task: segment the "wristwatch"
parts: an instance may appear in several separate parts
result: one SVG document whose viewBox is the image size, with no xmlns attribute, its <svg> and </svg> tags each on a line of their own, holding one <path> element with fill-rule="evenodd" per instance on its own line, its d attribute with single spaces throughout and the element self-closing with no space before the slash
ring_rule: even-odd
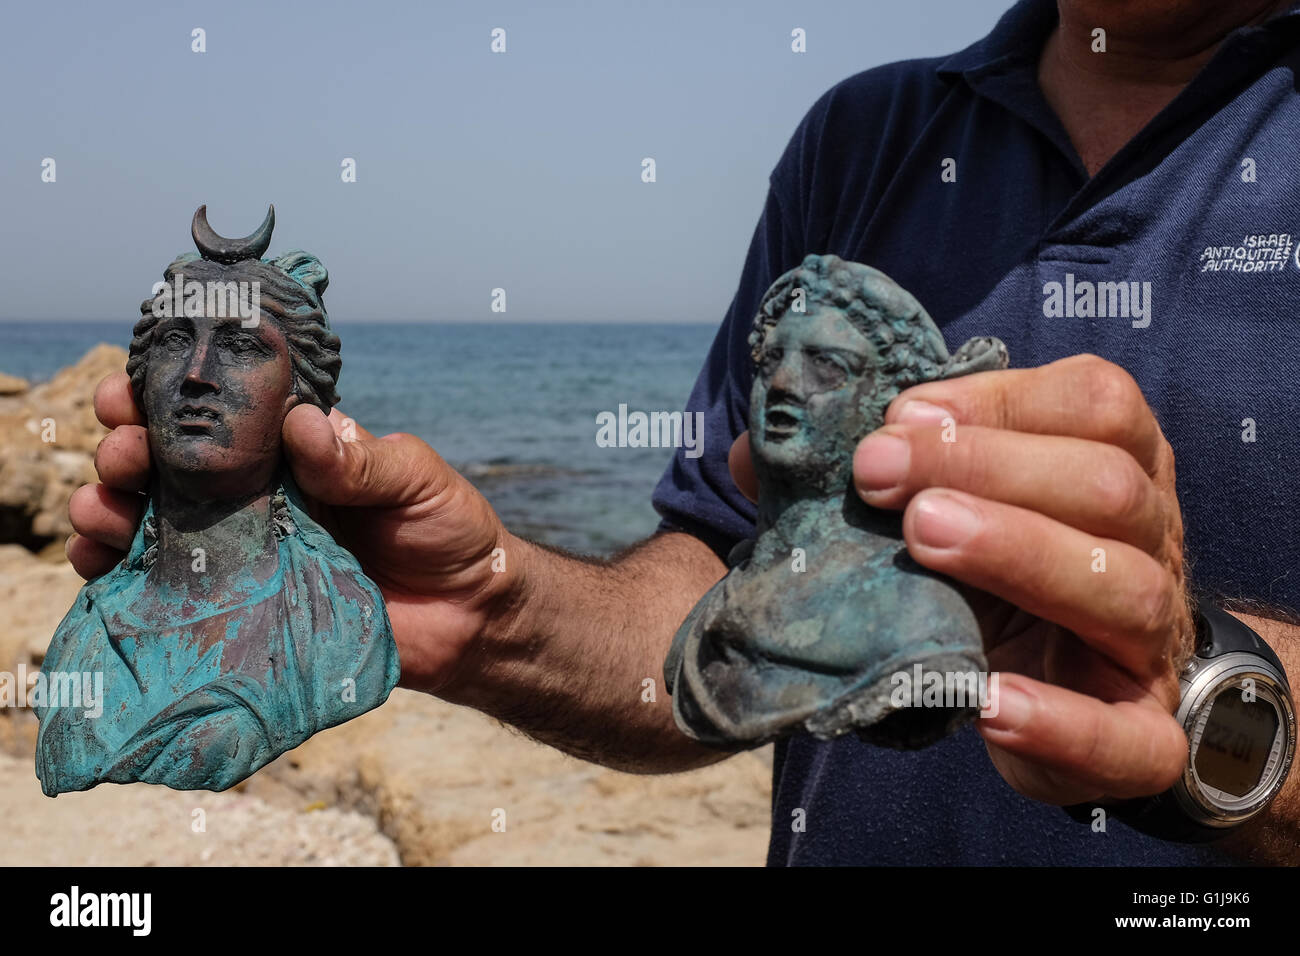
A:
<svg viewBox="0 0 1300 956">
<path fill-rule="evenodd" d="M 1286 781 L 1296 749 L 1296 725 L 1294 704 L 1284 668 L 1275 653 L 1253 629 L 1205 599 L 1198 599 L 1196 651 L 1180 676 L 1181 701 L 1175 715 L 1189 737 L 1189 762 L 1179 780 L 1168 790 L 1156 796 L 1105 804 L 1105 811 L 1138 830 L 1171 841 L 1198 843 L 1220 838 L 1266 809 Z M 1064 808 L 1077 821 L 1092 822 L 1095 806 L 1085 804 Z"/>
</svg>

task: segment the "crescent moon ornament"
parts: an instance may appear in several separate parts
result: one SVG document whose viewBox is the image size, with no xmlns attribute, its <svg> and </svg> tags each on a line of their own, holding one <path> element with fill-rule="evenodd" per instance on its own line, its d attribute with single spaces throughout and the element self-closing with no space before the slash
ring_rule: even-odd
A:
<svg viewBox="0 0 1300 956">
<path fill-rule="evenodd" d="M 217 234 L 208 224 L 205 203 L 196 210 L 192 223 L 192 236 L 197 248 L 204 259 L 227 264 L 249 259 L 259 259 L 269 246 L 275 221 L 274 206 L 270 204 L 266 217 L 256 231 L 246 237 L 238 239 L 225 238 Z"/>
</svg>

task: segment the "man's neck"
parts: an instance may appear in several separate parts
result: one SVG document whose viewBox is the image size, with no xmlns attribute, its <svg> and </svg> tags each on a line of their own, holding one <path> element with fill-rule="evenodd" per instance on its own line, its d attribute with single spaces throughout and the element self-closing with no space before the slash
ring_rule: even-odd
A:
<svg viewBox="0 0 1300 956">
<path fill-rule="evenodd" d="M 1134 0 L 1105 9 L 1095 0 L 1057 0 L 1061 20 L 1045 44 L 1038 64 L 1038 79 L 1045 96 L 1061 120 L 1090 177 L 1175 98 L 1212 57 L 1226 36 L 1237 28 L 1262 22 L 1291 5 L 1292 0 L 1177 0 L 1146 11 Z M 1104 38 L 1094 34 L 1097 29 L 1105 30 Z"/>
</svg>

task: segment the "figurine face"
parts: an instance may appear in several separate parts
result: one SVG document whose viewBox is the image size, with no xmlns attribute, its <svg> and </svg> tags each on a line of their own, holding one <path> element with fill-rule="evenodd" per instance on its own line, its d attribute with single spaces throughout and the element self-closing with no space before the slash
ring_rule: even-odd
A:
<svg viewBox="0 0 1300 956">
<path fill-rule="evenodd" d="M 757 465 L 814 489 L 828 491 L 843 486 L 856 441 L 875 427 L 876 357 L 867 338 L 838 311 L 817 306 L 804 313 L 787 312 L 766 335 L 751 395 L 752 424 L 751 447 Z"/>
<path fill-rule="evenodd" d="M 153 457 L 162 475 L 194 497 L 227 498 L 245 496 L 269 483 L 278 463 L 281 428 L 285 414 L 297 401 L 293 388 L 292 362 L 287 343 L 276 323 L 263 316 L 255 327 L 243 328 L 238 318 L 178 317 L 159 320 L 150 347 L 143 399 Z"/>
</svg>

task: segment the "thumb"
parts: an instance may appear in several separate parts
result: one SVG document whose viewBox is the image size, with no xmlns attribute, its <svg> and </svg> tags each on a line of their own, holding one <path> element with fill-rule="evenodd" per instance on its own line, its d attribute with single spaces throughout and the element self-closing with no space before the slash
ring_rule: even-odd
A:
<svg viewBox="0 0 1300 956">
<path fill-rule="evenodd" d="M 294 479 L 306 494 L 326 504 L 350 506 L 403 506 L 427 498 L 445 484 L 449 467 L 427 444 L 412 435 L 394 434 L 377 440 L 359 428 L 357 433 L 366 436 L 357 440 L 342 440 L 320 408 L 302 403 L 290 410 L 284 421 L 283 438 Z"/>
<path fill-rule="evenodd" d="M 749 438 L 749 431 L 744 431 L 735 441 L 731 447 L 728 457 L 728 468 L 737 487 L 751 502 L 758 502 L 758 482 L 753 468 Z"/>
</svg>

